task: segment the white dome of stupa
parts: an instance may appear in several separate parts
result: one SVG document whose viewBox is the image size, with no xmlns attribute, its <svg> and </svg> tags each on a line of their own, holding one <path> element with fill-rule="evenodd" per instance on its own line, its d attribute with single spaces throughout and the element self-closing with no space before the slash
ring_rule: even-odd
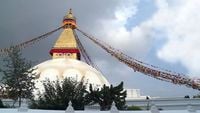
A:
<svg viewBox="0 0 200 113">
<path fill-rule="evenodd" d="M 67 78 L 71 78 L 77 80 L 77 81 L 81 81 L 83 78 L 83 81 L 86 85 L 88 89 L 89 84 L 92 84 L 94 87 L 99 88 L 103 86 L 104 84 L 108 86 L 109 84 L 109 83 L 101 73 L 94 68 L 84 62 L 77 60 L 73 59 L 59 58 L 57 59 L 52 59 L 39 64 L 34 67 L 36 69 L 35 71 L 38 75 L 36 84 L 36 88 L 41 88 L 42 84 L 42 81 L 44 81 L 48 79 L 51 81 L 60 80 L 62 80 L 67 77 Z"/>
</svg>

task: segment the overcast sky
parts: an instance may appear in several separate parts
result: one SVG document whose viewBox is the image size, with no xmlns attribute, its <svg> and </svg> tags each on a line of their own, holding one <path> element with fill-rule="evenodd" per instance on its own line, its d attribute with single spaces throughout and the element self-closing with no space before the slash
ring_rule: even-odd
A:
<svg viewBox="0 0 200 113">
<path fill-rule="evenodd" d="M 200 1 L 198 0 L 81 0 L 77 1 L 73 0 L 0 0 L 0 48 L 5 48 L 12 44 L 13 45 L 29 40 L 53 29 L 60 26 L 64 15 L 68 12 L 69 8 L 73 8 L 73 12 L 77 19 L 78 26 L 83 30 L 108 43 L 114 47 L 133 57 L 148 63 L 159 66 L 163 68 L 178 72 L 187 74 L 191 77 L 200 77 L 200 67 L 199 63 L 200 57 L 200 22 Z M 141 90 L 142 95 L 159 96 L 166 97 L 192 95 L 197 94 L 198 91 L 182 86 L 173 85 L 173 84 L 156 80 L 147 76 L 134 71 L 125 65 L 119 62 L 89 40 L 85 39 L 82 35 L 78 34 L 81 41 L 91 57 L 100 68 L 105 76 L 111 84 L 117 84 L 124 80 L 125 88 L 136 88 Z M 52 35 L 47 39 L 41 41 L 36 45 L 26 48 L 23 52 L 26 58 L 36 62 L 36 64 L 44 61 L 50 59 L 49 51 L 54 44 L 61 31 L 60 31 Z"/>
</svg>

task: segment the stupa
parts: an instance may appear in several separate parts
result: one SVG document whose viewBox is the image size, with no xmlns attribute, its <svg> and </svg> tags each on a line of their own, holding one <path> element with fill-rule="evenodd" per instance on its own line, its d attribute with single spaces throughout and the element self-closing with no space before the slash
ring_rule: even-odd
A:
<svg viewBox="0 0 200 113">
<path fill-rule="evenodd" d="M 35 66 L 34 68 L 36 68 L 36 72 L 38 75 L 36 85 L 37 89 L 38 88 L 42 87 L 42 82 L 48 79 L 51 81 L 59 80 L 63 80 L 65 77 L 74 79 L 78 81 L 83 80 L 86 85 L 92 84 L 94 87 L 99 88 L 103 86 L 105 83 L 108 87 L 109 83 L 106 79 L 102 74 L 102 73 L 97 70 L 91 66 L 81 60 L 81 55 L 75 38 L 76 34 L 75 30 L 73 30 L 77 27 L 76 22 L 76 18 L 73 16 L 71 8 L 65 17 L 64 15 L 63 23 L 64 27 L 62 32 L 55 43 L 53 47 L 50 51 L 50 55 L 53 57 L 49 60 L 41 63 Z"/>
</svg>

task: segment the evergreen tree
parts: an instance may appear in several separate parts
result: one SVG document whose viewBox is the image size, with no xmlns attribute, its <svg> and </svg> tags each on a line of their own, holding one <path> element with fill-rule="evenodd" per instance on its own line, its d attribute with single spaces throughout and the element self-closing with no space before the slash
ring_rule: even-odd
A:
<svg viewBox="0 0 200 113">
<path fill-rule="evenodd" d="M 39 95 L 39 99 L 35 101 L 33 100 L 31 107 L 33 108 L 42 109 L 48 109 L 61 110 L 65 110 L 67 107 L 70 100 L 75 110 L 83 110 L 84 108 L 84 97 L 86 92 L 86 88 L 83 82 L 78 82 L 72 79 L 66 78 L 65 78 L 63 82 L 61 82 L 57 80 L 56 82 L 52 82 L 48 80 L 43 84 L 44 86 L 44 91 L 43 93 Z"/>
<path fill-rule="evenodd" d="M 18 99 L 19 101 L 19 106 L 21 106 L 21 99 L 24 98 L 31 98 L 33 97 L 32 93 L 34 88 L 35 88 L 34 84 L 35 74 L 33 73 L 34 69 L 31 69 L 32 66 L 30 61 L 27 61 L 24 57 L 23 59 L 22 54 L 19 48 L 15 48 L 11 47 L 10 51 L 8 51 L 8 54 L 3 60 L 4 65 L 0 71 L 4 73 L 2 80 L 3 83 L 6 87 L 6 91 L 8 98 L 13 99 L 14 101 L 13 106 Z"/>
<path fill-rule="evenodd" d="M 91 84 L 89 90 L 89 91 L 85 98 L 87 103 L 89 104 L 93 104 L 98 103 L 100 106 L 101 110 L 109 110 L 111 107 L 113 100 L 116 104 L 117 108 L 121 110 L 124 109 L 125 109 L 125 104 L 126 92 L 123 88 L 123 82 L 122 82 L 117 86 L 113 87 L 112 85 L 109 87 L 105 85 L 100 89 L 102 90 L 96 89 L 94 89 Z"/>
</svg>

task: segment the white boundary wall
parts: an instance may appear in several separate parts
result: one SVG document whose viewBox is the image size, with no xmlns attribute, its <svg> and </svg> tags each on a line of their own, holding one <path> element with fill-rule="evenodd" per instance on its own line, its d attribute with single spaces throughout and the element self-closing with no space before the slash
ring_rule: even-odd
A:
<svg viewBox="0 0 200 113">
<path fill-rule="evenodd" d="M 151 104 L 155 104 L 158 108 L 158 109 L 167 110 L 182 110 L 186 109 L 188 105 L 190 105 L 194 107 L 195 109 L 200 110 L 200 98 L 190 98 L 192 99 L 188 98 L 177 97 L 175 98 L 151 98 L 147 100 L 148 99 L 128 99 L 126 100 L 126 104 L 129 106 L 138 106 L 142 108 L 143 109 L 149 109 L 147 108 L 151 106 Z"/>
<path fill-rule="evenodd" d="M 18 111 L 18 109 L 0 109 L 0 113 L 21 113 L 19 112 L 24 113 L 69 113 L 63 110 L 62 111 L 60 110 L 34 110 L 30 109 L 26 112 L 27 111 Z M 167 110 L 165 111 L 159 111 L 159 113 L 200 113 L 199 109 L 198 111 L 191 112 L 187 110 Z M 90 111 L 84 110 L 86 111 L 74 111 L 74 113 L 112 113 L 109 111 L 97 111 L 99 110 L 94 111 Z M 157 113 L 155 112 L 151 112 L 150 110 L 148 111 L 119 111 L 119 113 Z"/>
</svg>

